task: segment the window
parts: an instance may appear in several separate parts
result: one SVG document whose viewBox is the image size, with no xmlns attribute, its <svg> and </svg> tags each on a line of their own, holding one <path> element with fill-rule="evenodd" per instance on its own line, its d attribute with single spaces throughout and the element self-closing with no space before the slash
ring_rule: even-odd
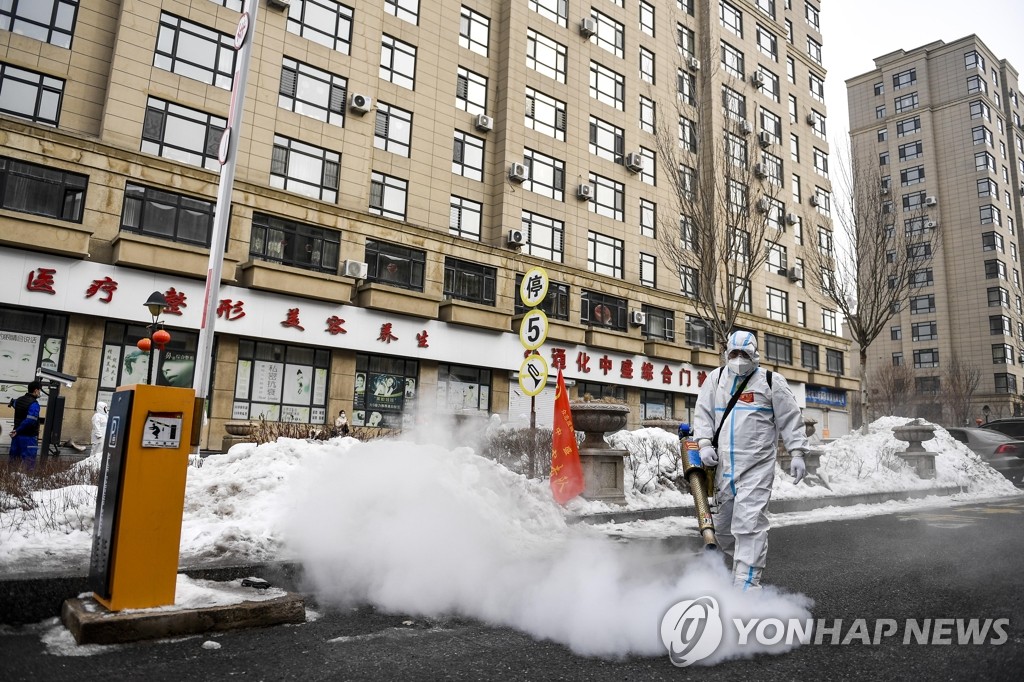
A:
<svg viewBox="0 0 1024 682">
<path fill-rule="evenodd" d="M 775 0 L 757 0 L 756 3 L 757 7 L 765 14 L 774 19 L 776 18 L 775 7 Z"/>
<path fill-rule="evenodd" d="M 797 135 L 791 132 L 790 138 L 790 142 L 791 160 L 799 163 L 800 159 L 799 144 L 799 139 Z"/>
<path fill-rule="evenodd" d="M 789 322 L 788 303 L 788 292 L 771 287 L 767 287 L 767 315 L 769 319 L 784 322 Z"/>
<path fill-rule="evenodd" d="M 589 148 L 590 153 L 617 163 L 621 163 L 624 155 L 624 130 L 620 128 L 595 117 L 591 116 L 589 120 L 590 140 Z"/>
<path fill-rule="evenodd" d="M 792 84 L 796 85 L 795 61 L 792 56 L 787 56 L 786 60 L 787 70 L 787 80 Z"/>
<path fill-rule="evenodd" d="M 287 30 L 322 45 L 345 54 L 350 54 L 352 31 L 353 9 L 332 0 L 300 0 L 300 2 L 293 2 L 287 18 Z"/>
<path fill-rule="evenodd" d="M 383 102 L 378 101 L 375 110 L 375 121 L 374 144 L 375 148 L 382 149 L 408 158 L 410 152 L 412 122 L 412 112 L 407 111 Z"/>
<path fill-rule="evenodd" d="M 677 23 L 677 44 L 679 52 L 682 56 L 691 57 L 695 57 L 695 36 L 694 31 Z"/>
<path fill-rule="evenodd" d="M 624 77 L 596 62 L 590 61 L 590 94 L 592 98 L 614 107 L 624 112 L 625 88 Z"/>
<path fill-rule="evenodd" d="M 329 395 L 330 349 L 239 339 L 232 412 L 233 416 L 244 419 L 322 424 L 326 423 L 326 403 Z"/>
<path fill-rule="evenodd" d="M 656 287 L 657 279 L 657 259 L 655 255 L 644 253 L 639 253 L 639 280 L 641 285 L 652 288 Z"/>
<path fill-rule="evenodd" d="M 990 171 L 995 172 L 996 170 L 996 165 L 994 157 L 990 152 L 979 152 L 975 154 L 976 170 L 982 172 Z"/>
<path fill-rule="evenodd" d="M 770 362 L 782 364 L 792 364 L 792 340 L 771 334 L 764 334 L 766 359 Z"/>
<path fill-rule="evenodd" d="M 489 18 L 468 7 L 462 6 L 460 17 L 460 31 L 459 42 L 460 46 L 483 56 L 488 57 L 489 27 Z"/>
<path fill-rule="evenodd" d="M 482 217 L 482 203 L 452 195 L 450 199 L 450 209 L 449 234 L 477 241 L 480 241 Z"/>
<path fill-rule="evenodd" d="M 656 174 L 657 166 L 656 153 L 652 150 L 640 146 L 639 152 L 640 156 L 643 160 L 643 167 L 639 174 L 640 180 L 646 184 L 656 186 Z"/>
<path fill-rule="evenodd" d="M 642 310 L 646 315 L 646 323 L 643 329 L 644 337 L 662 339 L 672 342 L 675 338 L 674 329 L 674 313 L 670 310 L 647 305 L 643 305 Z"/>
<path fill-rule="evenodd" d="M 998 197 L 998 186 L 996 182 L 989 178 L 983 178 L 978 180 L 976 184 L 977 188 L 977 193 L 979 197 Z"/>
<path fill-rule="evenodd" d="M 253 214 L 250 241 L 250 256 L 256 259 L 279 263 L 290 266 L 324 273 L 337 274 L 338 270 L 340 247 L 340 232 L 256 212 Z"/>
<path fill-rule="evenodd" d="M 743 37 L 742 17 L 742 13 L 727 1 L 720 0 L 720 22 L 725 28 L 738 36 Z"/>
<path fill-rule="evenodd" d="M 332 203 L 336 202 L 339 184 L 340 153 L 332 151 L 279 135 L 275 135 L 272 155 L 270 183 L 272 187 L 282 189 Z"/>
<path fill-rule="evenodd" d="M 526 87 L 526 113 L 525 126 L 561 141 L 566 141 L 566 103 L 528 87 Z M 653 132 L 653 119 L 651 132 Z"/>
<path fill-rule="evenodd" d="M 0 156 L 0 205 L 3 209 L 81 223 L 83 218 L 84 199 L 88 183 L 88 176 Z"/>
<path fill-rule="evenodd" d="M 987 290 L 988 307 L 1001 307 L 1010 308 L 1009 293 L 1005 288 L 999 287 L 989 287 Z"/>
<path fill-rule="evenodd" d="M 828 155 L 822 150 L 815 147 L 813 149 L 813 156 L 815 171 L 820 175 L 827 178 L 829 176 L 828 163 Z"/>
<path fill-rule="evenodd" d="M 904 365 L 904 357 L 902 352 L 892 352 L 892 366 L 897 367 Z"/>
<path fill-rule="evenodd" d="M 567 0 L 529 0 L 528 5 L 530 9 L 563 27 L 567 27 Z"/>
<path fill-rule="evenodd" d="M 805 17 L 807 24 L 811 26 L 816 30 L 820 30 L 819 10 L 808 2 L 805 5 Z"/>
<path fill-rule="evenodd" d="M 902 331 L 900 325 L 894 325 L 890 327 L 890 340 L 894 341 L 898 341 L 902 339 Z"/>
<path fill-rule="evenodd" d="M 0 5 L 0 30 L 8 31 L 63 48 L 70 48 L 76 22 L 79 0 L 51 0 L 44 5 L 38 0 L 9 0 Z"/>
<path fill-rule="evenodd" d="M 0 113 L 9 114 L 36 122 L 54 126 L 58 124 L 62 102 L 62 98 L 65 81 L 57 78 L 0 62 Z M 0 9 L 0 19 L 4 18 Z"/>
<path fill-rule="evenodd" d="M 369 212 L 372 214 L 401 220 L 405 219 L 407 192 L 407 181 L 375 171 L 371 175 L 371 186 Z"/>
<path fill-rule="evenodd" d="M 581 294 L 581 324 L 589 326 L 603 326 L 622 331 L 627 330 L 627 303 L 626 299 L 612 296 L 592 291 L 584 290 Z"/>
<path fill-rule="evenodd" d="M 939 354 L 938 349 L 923 349 L 913 351 L 914 365 L 915 369 L 939 367 Z"/>
<path fill-rule="evenodd" d="M 882 128 L 877 131 L 877 142 L 882 143 L 887 142 L 888 137 L 886 128 Z"/>
<path fill-rule="evenodd" d="M 822 46 L 820 42 L 809 36 L 807 38 L 807 54 L 814 62 L 820 65 L 822 64 Z"/>
<path fill-rule="evenodd" d="M 522 184 L 525 189 L 559 201 L 563 200 L 564 195 L 565 179 L 564 163 L 565 162 L 527 148 L 524 152 L 524 162 L 528 172 L 528 179 Z"/>
<path fill-rule="evenodd" d="M 727 115 L 736 120 L 746 120 L 746 106 L 745 97 L 736 91 L 726 86 L 722 86 L 722 97 L 723 107 Z"/>
<path fill-rule="evenodd" d="M 1015 395 L 1017 392 L 1017 379 L 1015 375 L 1007 373 L 995 373 L 994 377 L 995 393 L 1000 394 L 1006 394 Z"/>
<path fill-rule="evenodd" d="M 685 250 L 693 252 L 698 252 L 698 247 L 696 239 L 696 226 L 692 217 L 685 215 L 680 215 L 680 246 Z"/>
<path fill-rule="evenodd" d="M 161 13 L 157 40 L 154 56 L 154 65 L 158 68 L 228 90 L 232 89 L 232 82 L 235 66 L 234 37 L 163 12 Z"/>
<path fill-rule="evenodd" d="M 758 47 L 761 52 L 775 61 L 778 61 L 778 53 L 777 36 L 759 24 L 756 26 L 756 36 Z"/>
<path fill-rule="evenodd" d="M 552 280 L 549 284 L 547 294 L 538 307 L 551 319 L 569 320 L 570 296 L 569 286 Z M 517 294 L 515 298 L 514 314 L 518 315 L 526 313 L 527 309 Z M 517 273 L 515 291 L 519 291 L 522 283 L 523 275 Z"/>
<path fill-rule="evenodd" d="M 911 68 L 892 75 L 893 89 L 896 90 L 911 86 L 917 83 L 916 72 L 916 68 Z"/>
<path fill-rule="evenodd" d="M 924 182 L 925 178 L 925 171 L 923 166 L 918 166 L 906 169 L 905 169 L 900 172 L 901 184 L 903 186 L 908 186 Z"/>
<path fill-rule="evenodd" d="M 764 107 L 759 107 L 759 119 L 760 127 L 763 131 L 768 133 L 771 139 L 774 144 L 781 144 L 781 135 L 782 125 L 780 117 Z"/>
<path fill-rule="evenodd" d="M 729 284 L 737 309 L 743 312 L 752 313 L 751 296 L 751 290 L 749 281 L 739 277 L 729 276 Z"/>
<path fill-rule="evenodd" d="M 527 30 L 527 66 L 536 71 L 561 83 L 566 83 L 567 53 L 567 47 L 531 29 Z"/>
<path fill-rule="evenodd" d="M 985 58 L 976 51 L 972 50 L 964 54 L 965 66 L 966 69 L 976 69 L 983 72 L 985 71 Z"/>
<path fill-rule="evenodd" d="M 931 268 L 921 268 L 923 269 L 914 270 L 908 273 L 909 288 L 919 288 L 932 285 L 933 283 L 933 273 Z"/>
<path fill-rule="evenodd" d="M 983 119 L 991 122 L 991 111 L 989 106 L 982 100 L 975 100 L 970 103 L 969 108 L 971 119 Z"/>
<path fill-rule="evenodd" d="M 384 0 L 385 7 L 385 11 L 390 14 L 406 21 L 414 25 L 418 24 L 418 8 L 419 0 Z"/>
<path fill-rule="evenodd" d="M 680 281 L 681 287 L 680 292 L 684 295 L 695 299 L 699 293 L 699 286 L 698 273 L 696 269 L 690 266 L 681 266 L 680 271 Z"/>
<path fill-rule="evenodd" d="M 815 344 L 801 342 L 801 366 L 816 372 L 820 367 L 819 347 Z"/>
<path fill-rule="evenodd" d="M 487 93 L 487 78 L 462 67 L 459 67 L 457 72 L 456 107 L 470 113 L 479 114 L 486 113 Z"/>
<path fill-rule="evenodd" d="M 282 65 L 278 102 L 279 107 L 332 124 L 340 126 L 344 126 L 347 86 L 347 79 L 286 57 L 284 57 Z"/>
<path fill-rule="evenodd" d="M 820 102 L 824 102 L 824 79 L 811 72 L 808 77 L 809 83 L 809 92 L 814 99 Z"/>
<path fill-rule="evenodd" d="M 972 75 L 967 78 L 967 88 L 968 94 L 980 93 L 987 93 L 987 84 L 984 78 L 978 75 Z"/>
<path fill-rule="evenodd" d="M 564 222 L 526 210 L 522 211 L 522 228 L 527 237 L 527 242 L 526 252 L 531 255 L 547 259 L 556 262 L 562 262 L 564 250 Z"/>
<path fill-rule="evenodd" d="M 822 308 L 822 331 L 829 334 L 836 335 L 837 333 L 837 319 L 836 312 L 826 308 Z"/>
<path fill-rule="evenodd" d="M 879 166 L 886 166 L 890 164 L 890 155 L 888 151 L 885 151 L 878 154 L 879 162 Z"/>
<path fill-rule="evenodd" d="M 782 177 L 783 171 L 781 158 L 766 151 L 761 151 L 762 168 L 766 178 L 775 185 L 782 186 Z M 799 179 L 797 179 L 797 192 L 799 192 Z M 780 217 L 783 212 L 780 207 Z"/>
<path fill-rule="evenodd" d="M 912 324 L 912 340 L 916 342 L 921 341 L 938 340 L 938 327 L 937 322 L 922 322 Z"/>
<path fill-rule="evenodd" d="M 593 188 L 593 198 L 589 203 L 589 211 L 620 221 L 624 221 L 624 185 L 620 183 L 590 172 L 589 181 Z"/>
<path fill-rule="evenodd" d="M 817 200 L 817 207 L 819 212 L 826 214 L 830 214 L 830 199 L 831 195 L 829 191 L 816 186 L 814 195 Z"/>
<path fill-rule="evenodd" d="M 655 35 L 655 7 L 644 0 L 640 0 L 639 7 L 639 26 L 642 33 L 654 37 Z"/>
<path fill-rule="evenodd" d="M 741 80 L 745 78 L 744 56 L 742 52 L 723 40 L 721 43 L 721 61 L 725 71 L 734 77 Z"/>
<path fill-rule="evenodd" d="M 985 275 L 986 279 L 998 279 L 1007 280 L 1007 271 L 1005 263 L 998 259 L 985 260 L 984 265 Z"/>
<path fill-rule="evenodd" d="M 490 398 L 492 394 L 491 370 L 457 365 L 438 364 L 437 397 L 436 406 L 447 413 L 462 414 L 477 412 L 484 416 L 490 412 Z"/>
<path fill-rule="evenodd" d="M 624 241 L 592 231 L 588 231 L 588 269 L 593 272 L 621 279 L 624 274 L 623 264 L 624 250 Z"/>
<path fill-rule="evenodd" d="M 898 149 L 899 155 L 900 162 L 916 159 L 923 155 L 923 144 L 920 140 L 915 142 L 900 145 Z"/>
<path fill-rule="evenodd" d="M 979 220 L 980 224 L 992 224 L 1001 225 L 1001 213 L 999 208 L 990 204 L 979 207 Z"/>
<path fill-rule="evenodd" d="M 902 137 L 914 134 L 920 131 L 921 127 L 920 121 L 920 117 L 917 116 L 897 122 L 896 127 L 897 133 L 897 137 Z"/>
<path fill-rule="evenodd" d="M 657 212 L 657 208 L 655 204 L 647 199 L 640 198 L 640 232 L 641 236 L 652 238 L 656 238 Z"/>
<path fill-rule="evenodd" d="M 974 145 L 984 144 L 990 147 L 994 146 L 993 143 L 993 137 L 991 131 L 984 126 L 978 126 L 972 129 L 972 139 Z"/>
<path fill-rule="evenodd" d="M 424 287 L 426 252 L 399 245 L 374 239 L 366 239 L 365 256 L 368 267 L 367 277 L 369 281 L 422 292 Z"/>
<path fill-rule="evenodd" d="M 826 362 L 827 372 L 841 375 L 844 371 L 844 356 L 841 351 L 830 349 L 826 349 Z"/>
<path fill-rule="evenodd" d="M 639 109 L 640 113 L 639 122 L 641 130 L 654 135 L 656 131 L 656 113 L 654 101 L 642 95 L 639 98 Z"/>
<path fill-rule="evenodd" d="M 620 58 L 624 56 L 624 25 L 597 10 L 591 9 L 591 17 L 596 22 L 597 31 L 589 40 L 608 52 Z"/>
<path fill-rule="evenodd" d="M 445 298 L 457 299 L 491 306 L 495 305 L 496 297 L 496 268 L 446 256 L 444 270 L 444 281 L 443 294 Z"/>
<path fill-rule="evenodd" d="M 130 183 L 126 184 L 119 230 L 188 244 L 209 247 L 212 233 L 215 202 L 155 188 Z"/>
<path fill-rule="evenodd" d="M 767 261 L 765 267 L 768 272 L 782 275 L 786 275 L 788 271 L 788 255 L 787 248 L 783 245 L 766 240 Z"/>
<path fill-rule="evenodd" d="M 686 344 L 700 348 L 714 348 L 715 344 L 714 339 L 714 335 L 709 325 L 701 319 L 689 315 L 686 320 Z"/>
<path fill-rule="evenodd" d="M 684 116 L 679 116 L 679 142 L 682 149 L 691 153 L 696 153 L 697 149 L 697 144 L 696 123 L 692 120 Z M 746 155 L 746 145 L 744 141 L 741 145 L 742 149 L 742 154 L 732 158 L 734 163 L 745 163 Z M 727 140 L 733 138 L 740 140 L 736 135 L 726 132 Z M 744 161 L 737 161 L 738 157 Z"/>
<path fill-rule="evenodd" d="M 918 296 L 912 296 L 910 299 L 910 310 L 912 315 L 933 313 L 936 312 L 935 301 L 935 295 L 933 294 Z"/>
<path fill-rule="evenodd" d="M 359 353 L 356 357 L 355 385 L 351 423 L 355 426 L 366 426 L 388 428 L 413 428 L 415 415 L 403 413 L 407 401 L 413 401 L 417 398 L 416 387 L 418 379 L 418 362 L 399 357 L 371 355 Z M 444 378 L 439 373 L 439 389 Z"/>
<path fill-rule="evenodd" d="M 999 335 L 1012 336 L 1012 332 L 1011 321 L 1009 317 L 1004 315 L 989 316 L 990 328 L 990 335 Z"/>
<path fill-rule="evenodd" d="M 875 97 L 884 95 L 884 83 L 880 82 L 874 84 L 873 90 Z"/>
<path fill-rule="evenodd" d="M 734 165 L 742 168 L 747 166 L 748 162 L 748 153 L 746 139 L 727 131 L 724 134 L 724 138 L 726 158 Z M 683 133 L 682 127 L 686 125 L 689 133 L 688 137 L 692 137 L 694 146 L 696 143 L 693 127 L 693 123 L 687 119 L 681 119 L 681 138 Z M 694 149 L 687 151 L 697 151 Z"/>
<path fill-rule="evenodd" d="M 674 398 L 673 394 L 668 392 L 656 391 L 641 389 L 640 394 L 640 419 L 672 419 Z"/>
<path fill-rule="evenodd" d="M 903 195 L 902 201 L 903 212 L 915 211 L 923 209 L 926 196 L 924 190 Z"/>
<path fill-rule="evenodd" d="M 919 102 L 917 93 L 914 92 L 907 95 L 901 96 L 896 98 L 894 103 L 895 111 L 897 114 L 917 108 Z"/>
<path fill-rule="evenodd" d="M 915 390 L 918 395 L 938 395 L 940 388 L 940 378 L 935 376 L 929 377 L 915 377 Z"/>
<path fill-rule="evenodd" d="M 415 83 L 416 47 L 412 45 L 385 34 L 382 38 L 379 77 L 402 87 L 413 90 Z"/>
<path fill-rule="evenodd" d="M 887 115 L 886 111 L 886 107 L 883 103 L 883 105 L 878 105 L 875 109 L 875 113 L 876 119 L 884 119 Z"/>
<path fill-rule="evenodd" d="M 763 84 L 760 88 L 760 92 L 766 95 L 775 102 L 780 102 L 780 94 L 779 79 L 777 75 L 763 67 L 759 66 L 758 71 L 761 75 L 763 79 Z"/>
<path fill-rule="evenodd" d="M 480 138 L 456 129 L 454 136 L 452 167 L 452 172 L 473 180 L 482 180 L 484 157 L 484 140 Z"/>
<path fill-rule="evenodd" d="M 1006 344 L 994 344 L 991 346 L 992 364 L 1006 364 L 1015 365 L 1015 355 L 1013 346 Z"/>
<path fill-rule="evenodd" d="M 588 394 L 594 398 L 613 398 L 624 403 L 626 398 L 625 387 L 608 384 L 576 380 L 576 395 L 580 398 Z"/>
<path fill-rule="evenodd" d="M 982 233 L 982 239 L 983 251 L 996 251 L 1000 253 L 1005 253 L 1004 241 L 1001 235 L 994 231 Z"/>
<path fill-rule="evenodd" d="M 226 119 L 149 96 L 143 127 L 141 151 L 209 170 L 219 170 L 218 152 L 221 136 L 227 125 Z"/>
</svg>

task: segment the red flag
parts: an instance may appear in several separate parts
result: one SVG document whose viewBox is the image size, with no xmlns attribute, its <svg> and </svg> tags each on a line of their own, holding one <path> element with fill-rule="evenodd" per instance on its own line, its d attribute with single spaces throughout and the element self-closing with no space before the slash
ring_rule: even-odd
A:
<svg viewBox="0 0 1024 682">
<path fill-rule="evenodd" d="M 553 496 L 556 502 L 563 505 L 584 491 L 584 478 L 568 398 L 562 373 L 559 369 L 554 406 L 553 439 L 550 481 Z"/>
</svg>

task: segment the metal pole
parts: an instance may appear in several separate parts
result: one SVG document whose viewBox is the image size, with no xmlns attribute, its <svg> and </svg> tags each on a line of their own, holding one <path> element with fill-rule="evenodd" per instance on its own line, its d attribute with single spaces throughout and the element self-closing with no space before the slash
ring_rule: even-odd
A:
<svg viewBox="0 0 1024 682">
<path fill-rule="evenodd" d="M 531 396 L 530 431 L 530 442 L 531 444 L 529 452 L 529 478 L 533 479 L 536 475 L 536 459 L 537 453 L 536 449 L 537 445 L 536 434 L 536 421 L 535 396 Z"/>
<path fill-rule="evenodd" d="M 156 325 L 156 320 L 154 319 L 153 323 L 148 327 L 149 331 L 149 341 L 150 341 L 148 354 L 147 381 L 148 385 L 154 385 L 154 350 L 155 344 L 153 340 L 153 335 Z"/>
<path fill-rule="evenodd" d="M 208 398 L 216 316 L 226 240 L 231 209 L 231 198 L 236 165 L 236 155 L 242 120 L 251 53 L 252 40 L 256 24 L 259 0 L 248 0 L 236 32 L 235 47 L 237 56 L 227 128 L 222 139 L 220 158 L 222 164 L 216 204 L 199 338 L 197 346 L 193 386 L 198 401 L 203 405 Z M 196 418 L 203 419 L 200 413 Z"/>
</svg>

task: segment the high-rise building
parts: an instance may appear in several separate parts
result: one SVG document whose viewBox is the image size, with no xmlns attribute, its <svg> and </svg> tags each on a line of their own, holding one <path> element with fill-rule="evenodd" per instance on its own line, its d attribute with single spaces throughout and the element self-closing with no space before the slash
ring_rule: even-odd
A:
<svg viewBox="0 0 1024 682">
<path fill-rule="evenodd" d="M 869 373 L 897 364 L 913 368 L 918 414 L 935 419 L 949 418 L 948 393 L 951 366 L 960 366 L 960 377 L 976 373 L 979 379 L 973 400 L 975 413 L 980 419 L 985 405 L 992 417 L 1019 414 L 1024 406 L 1024 313 L 1020 259 L 1021 197 L 1024 192 L 1024 133 L 1017 70 L 1004 59 L 998 58 L 975 34 L 949 43 L 938 41 L 908 51 L 900 50 L 875 58 L 875 70 L 848 80 L 851 138 L 855 156 L 864 167 L 880 166 L 891 190 L 891 210 L 896 213 L 895 230 L 938 230 L 940 246 L 934 254 L 922 254 L 920 266 L 913 271 L 909 301 L 891 320 L 867 352 Z"/>
<path fill-rule="evenodd" d="M 658 235 L 679 235 L 679 209 L 655 140 L 658 121 L 675 130 L 697 169 L 726 136 L 785 196 L 769 261 L 748 286 L 741 326 L 759 333 L 764 365 L 786 374 L 808 412 L 836 434 L 845 431 L 846 342 L 838 332 L 836 314 L 810 296 L 799 275 L 804 231 L 830 229 L 828 158 L 818 0 L 572 0 L 259 0 L 247 32 L 237 30 L 250 0 L 14 0 L 0 7 L 0 348 L 20 364 L 0 376 L 3 396 L 18 394 L 43 362 L 79 378 L 67 395 L 65 434 L 85 432 L 95 405 L 120 385 L 147 381 L 148 356 L 137 347 L 152 319 L 143 304 L 153 290 L 168 297 L 162 319 L 172 339 L 154 358 L 158 383 L 191 386 L 217 193 L 221 136 L 230 114 L 237 33 L 253 43 L 234 185 L 216 324 L 209 427 L 203 447 L 218 448 L 227 421 L 259 418 L 325 424 L 344 408 L 353 426 L 410 427 L 427 408 L 524 422 L 532 405 L 517 379 L 534 331 L 521 333 L 520 283 L 531 268 L 543 268 L 550 283 L 542 304 L 550 331 L 539 351 L 554 375 L 561 366 L 577 394 L 620 397 L 631 406 L 630 427 L 647 418 L 687 419 L 703 374 L 719 364 L 719 354 L 680 280 L 660 255 Z M 708 116 L 705 139 L 689 139 L 682 130 L 701 110 Z M 551 390 L 537 400 L 538 423 L 550 422 Z"/>
</svg>

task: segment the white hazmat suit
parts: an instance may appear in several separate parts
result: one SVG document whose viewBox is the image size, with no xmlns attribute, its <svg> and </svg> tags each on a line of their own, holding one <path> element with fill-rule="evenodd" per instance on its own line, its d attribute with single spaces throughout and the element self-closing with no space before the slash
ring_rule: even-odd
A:
<svg viewBox="0 0 1024 682">
<path fill-rule="evenodd" d="M 744 589 L 759 586 L 762 571 L 766 563 L 768 522 L 765 512 L 771 495 L 779 438 L 803 470 L 802 456 L 807 444 L 801 412 L 786 379 L 777 373 L 772 373 L 772 385 L 768 383 L 767 373 L 759 367 L 759 356 L 755 337 L 750 332 L 734 332 L 729 336 L 726 354 L 727 365 L 710 372 L 699 391 L 694 418 L 694 436 L 702 447 L 702 456 L 710 451 L 711 441 L 732 396 L 746 376 L 751 375 L 739 399 L 724 420 L 716 447 L 718 463 L 715 477 L 717 512 L 714 516 L 716 533 L 721 549 L 733 557 L 734 583 Z M 731 351 L 741 351 L 748 356 L 749 362 L 739 354 L 736 362 L 728 360 Z"/>
</svg>

